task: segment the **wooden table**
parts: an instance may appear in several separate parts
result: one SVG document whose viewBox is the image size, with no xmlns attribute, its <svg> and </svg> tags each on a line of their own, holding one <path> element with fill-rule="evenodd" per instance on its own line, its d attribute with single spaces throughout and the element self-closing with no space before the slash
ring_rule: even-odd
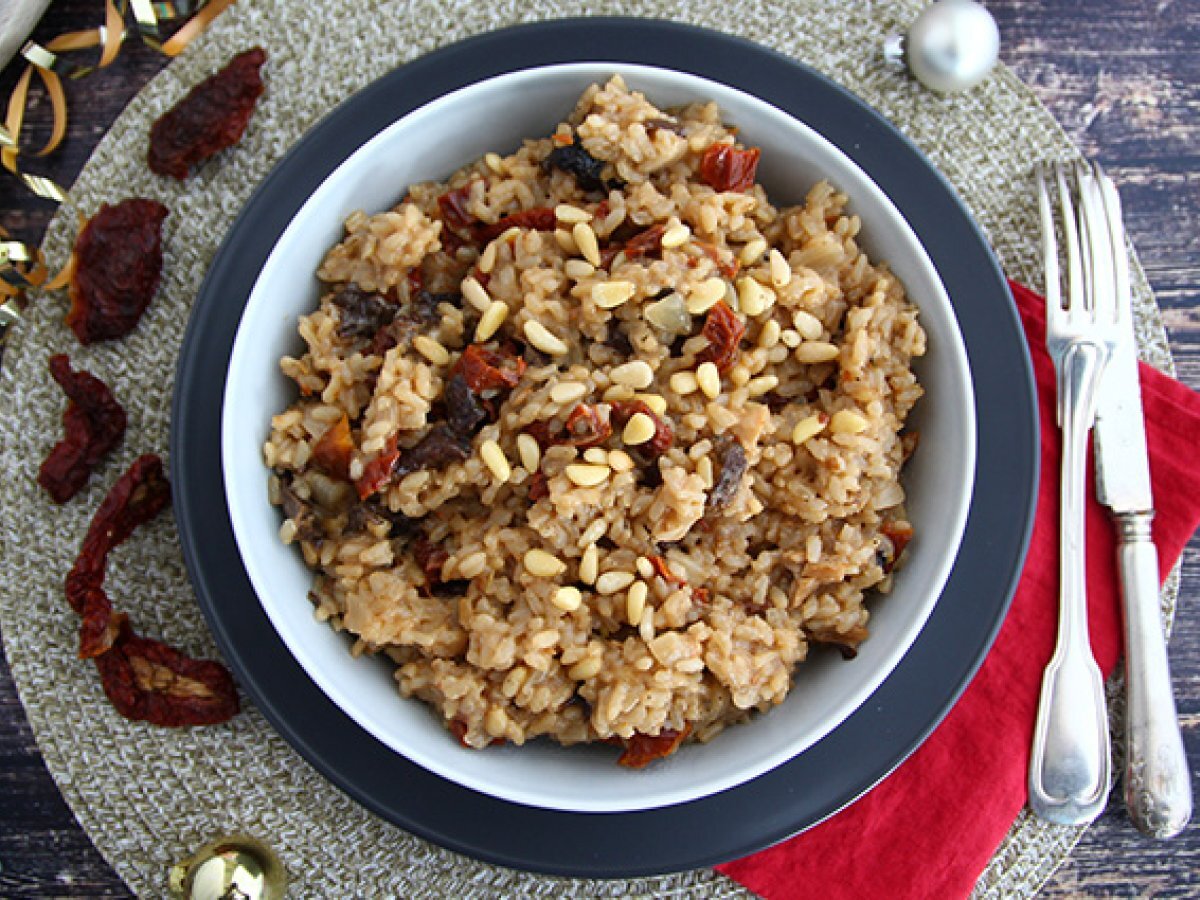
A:
<svg viewBox="0 0 1200 900">
<path fill-rule="evenodd" d="M 1180 377 L 1193 388 L 1200 388 L 1200 4 L 1189 0 L 988 0 L 1002 30 L 1002 57 L 1037 93 L 1083 151 L 1100 159 L 1120 184 L 1130 233 L 1162 307 Z M 77 825 L 43 765 L 4 661 L 0 656 L 0 896 L 8 898 L 128 898 L 128 892 Z M 1118 797 L 1043 892 L 1045 897 L 1200 897 L 1200 825 L 1195 824 L 1172 842 L 1155 842 L 1139 835 L 1128 822 Z M 99 139 L 128 101 L 166 61 L 132 38 L 112 67 L 82 83 L 67 86 L 72 99 L 70 133 L 62 149 L 35 169 L 69 186 Z M 1178 616 L 1171 646 L 1178 700 L 1193 773 L 1200 771 L 1200 538 L 1194 537 L 1185 555 Z M 0 224 L 21 240 L 37 243 L 54 211 L 53 205 L 33 197 L 8 176 L 0 176 Z M 103 18 L 100 0 L 58 0 L 32 36 L 41 42 L 67 30 L 95 27 Z M 31 133 L 45 135 L 46 103 L 40 101 L 29 113 Z M 0 74 L 0 96 L 7 97 L 20 69 L 12 64 Z"/>
</svg>

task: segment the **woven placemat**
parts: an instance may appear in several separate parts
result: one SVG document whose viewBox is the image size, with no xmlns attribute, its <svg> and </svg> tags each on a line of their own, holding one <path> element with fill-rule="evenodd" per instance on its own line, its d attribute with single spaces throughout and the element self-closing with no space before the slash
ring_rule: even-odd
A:
<svg viewBox="0 0 1200 900">
<path fill-rule="evenodd" d="M 1015 190 L 1034 159 L 1076 155 L 1069 141 L 1028 89 L 1001 67 L 985 85 L 962 96 L 938 97 L 882 65 L 882 38 L 913 20 L 923 0 L 830 4 L 821 0 L 621 3 L 563 0 L 482 4 L 445 0 L 406 2 L 242 0 L 136 97 L 97 148 L 48 231 L 44 248 L 55 265 L 65 261 L 75 234 L 77 214 L 134 195 L 160 199 L 172 210 L 165 227 L 166 269 L 158 296 L 134 333 L 125 339 L 82 349 L 62 323 L 64 298 L 43 296 L 16 331 L 0 377 L 0 469 L 6 489 L 0 492 L 0 629 L 14 678 L 47 765 L 72 810 L 101 853 L 137 895 L 162 897 L 169 865 L 219 832 L 248 832 L 266 838 L 282 855 L 296 897 L 396 896 L 411 897 L 751 897 L 738 885 L 709 870 L 628 881 L 588 881 L 536 876 L 482 864 L 419 840 L 367 813 L 315 773 L 251 707 L 225 726 L 177 731 L 126 722 L 106 702 L 92 666 L 76 659 L 78 621 L 65 602 L 62 587 L 91 515 L 116 476 L 143 451 L 166 455 L 174 364 L 192 303 L 218 244 L 254 187 L 291 145 L 337 103 L 395 66 L 463 37 L 510 24 L 583 14 L 620 14 L 674 19 L 740 35 L 809 63 L 864 98 L 916 142 L 955 186 L 983 227 L 1009 276 L 1040 286 L 1035 209 L 1028 191 Z M 143 163 L 149 123 L 234 53 L 258 43 L 268 49 L 267 92 L 241 144 L 181 186 L 150 174 Z M 62 394 L 45 373 L 47 356 L 60 351 L 110 384 L 129 412 L 128 436 L 75 500 L 58 509 L 35 485 L 37 466 L 61 432 Z M 217 655 L 188 584 L 173 518 L 168 513 L 141 530 L 110 559 L 107 588 L 142 633 L 168 640 L 195 656 Z M 1021 817 L 977 886 L 978 897 L 1030 897 L 1064 859 L 1083 831 L 1049 826 Z M 1161 368 L 1171 368 L 1166 338 L 1144 276 L 1136 270 L 1140 339 L 1145 357 Z"/>
</svg>

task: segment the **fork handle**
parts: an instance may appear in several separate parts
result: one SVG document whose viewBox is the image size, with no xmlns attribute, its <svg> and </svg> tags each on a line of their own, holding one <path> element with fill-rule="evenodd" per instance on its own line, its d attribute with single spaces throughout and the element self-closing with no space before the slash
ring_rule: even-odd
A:
<svg viewBox="0 0 1200 900">
<path fill-rule="evenodd" d="M 1132 821 L 1144 834 L 1165 839 L 1179 833 L 1187 824 L 1193 807 L 1187 760 L 1177 718 L 1159 603 L 1159 574 L 1157 554 L 1150 535 L 1151 512 L 1121 514 L 1116 517 L 1119 533 L 1118 555 L 1126 636 L 1125 665 L 1128 700 L 1126 743 L 1125 799 Z"/>
<path fill-rule="evenodd" d="M 1087 438 L 1094 417 L 1096 388 L 1108 358 L 1107 348 L 1091 342 L 1079 341 L 1068 345 L 1060 362 L 1058 392 L 1062 436 L 1060 534 L 1060 603 L 1058 637 L 1054 654 L 1044 673 L 1029 770 L 1029 801 L 1034 814 L 1053 823 L 1076 825 L 1093 821 L 1104 808 L 1111 784 L 1110 738 L 1102 678 L 1091 651 L 1088 633 L 1085 567 L 1085 473 Z"/>
</svg>

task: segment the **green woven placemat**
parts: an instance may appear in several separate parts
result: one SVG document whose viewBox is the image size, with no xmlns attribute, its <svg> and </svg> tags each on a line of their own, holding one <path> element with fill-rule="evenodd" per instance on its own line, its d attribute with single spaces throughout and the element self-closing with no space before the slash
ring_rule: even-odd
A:
<svg viewBox="0 0 1200 900">
<path fill-rule="evenodd" d="M 296 140 L 341 100 L 396 66 L 458 39 L 502 26 L 571 15 L 619 14 L 674 19 L 740 35 L 808 63 L 855 92 L 899 126 L 952 182 L 984 228 L 1009 276 L 1040 286 L 1035 213 L 1028 191 L 1013 190 L 1033 159 L 1075 155 L 1063 133 L 1026 87 L 1001 67 L 984 86 L 962 96 L 938 97 L 882 65 L 881 40 L 913 20 L 922 0 L 835 4 L 806 0 L 786 2 L 548 2 L 501 3 L 242 0 L 136 97 L 97 148 L 48 231 L 44 248 L 53 264 L 65 261 L 74 237 L 77 209 L 90 216 L 100 204 L 136 195 L 161 199 L 173 211 L 165 226 L 166 266 L 159 294 L 136 331 L 124 340 L 81 349 L 61 322 L 66 302 L 59 296 L 42 298 L 16 331 L 0 377 L 0 469 L 6 489 L 0 493 L 0 631 L 17 686 L 50 772 L 87 834 L 132 890 L 143 897 L 162 897 L 169 865 L 218 833 L 240 831 L 262 836 L 278 849 L 291 875 L 294 897 L 400 896 L 413 898 L 750 896 L 742 887 L 709 870 L 629 881 L 587 881 L 535 876 L 479 863 L 428 844 L 370 815 L 317 775 L 251 707 L 225 726 L 176 731 L 129 723 L 111 711 L 91 666 L 76 660 L 77 624 L 61 589 L 91 515 L 114 478 L 141 452 L 166 453 L 174 362 L 192 304 L 217 245 L 255 186 Z M 257 43 L 268 49 L 268 90 L 241 144 L 182 186 L 151 175 L 143 163 L 149 123 L 234 53 Z M 59 434 L 63 397 L 46 375 L 46 358 L 61 351 L 109 383 L 128 408 L 127 439 L 72 503 L 56 508 L 35 485 L 36 468 Z M 173 517 L 165 515 L 137 533 L 110 561 L 107 587 L 143 633 L 168 640 L 195 656 L 217 655 L 186 578 Z M 1048 826 L 1022 816 L 977 885 L 977 897 L 1031 896 L 1069 852 L 1082 831 Z M 1139 334 L 1145 357 L 1169 370 L 1167 343 L 1144 276 L 1137 270 Z"/>
</svg>

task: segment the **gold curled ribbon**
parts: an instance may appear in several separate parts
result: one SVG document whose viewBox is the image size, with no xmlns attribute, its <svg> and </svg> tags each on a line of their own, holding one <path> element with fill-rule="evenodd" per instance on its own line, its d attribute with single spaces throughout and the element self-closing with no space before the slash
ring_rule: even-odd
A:
<svg viewBox="0 0 1200 900">
<path fill-rule="evenodd" d="M 50 100 L 52 115 L 51 133 L 44 145 L 31 155 L 42 157 L 52 153 L 61 143 L 67 133 L 68 107 L 62 76 L 77 80 L 109 65 L 116 59 L 126 35 L 125 13 L 131 6 L 143 42 L 171 58 L 177 55 L 235 0 L 180 0 L 176 2 L 153 2 L 149 0 L 105 0 L 105 23 L 97 28 L 65 33 L 42 45 L 29 41 L 20 53 L 29 62 L 10 95 L 6 118 L 0 129 L 0 163 L 36 195 L 57 202 L 65 201 L 66 191 L 51 179 L 22 171 L 18 163 L 21 133 L 32 76 L 36 72 Z M 62 53 L 91 49 L 100 47 L 100 55 L 94 64 L 80 64 L 62 57 Z M 181 19 L 190 15 L 190 19 L 167 41 L 160 40 L 159 22 Z"/>
</svg>

